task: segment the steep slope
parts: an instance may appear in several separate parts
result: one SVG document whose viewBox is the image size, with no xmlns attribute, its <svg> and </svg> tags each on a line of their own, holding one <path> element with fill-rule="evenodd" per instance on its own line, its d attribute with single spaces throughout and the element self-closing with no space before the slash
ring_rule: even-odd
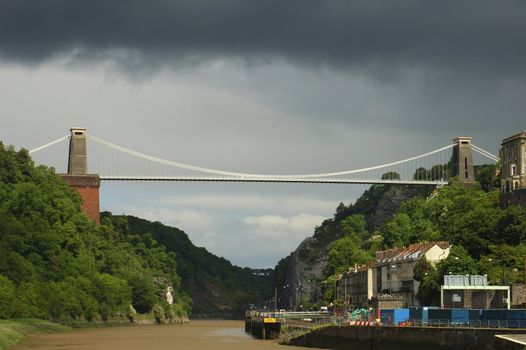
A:
<svg viewBox="0 0 526 350">
<path fill-rule="evenodd" d="M 81 199 L 77 191 L 71 188 L 50 168 L 43 166 L 36 167 L 26 150 L 15 151 L 14 147 L 5 147 L 0 141 L 0 318 L 25 318 L 32 317 L 63 320 L 90 321 L 133 318 L 136 312 L 146 314 L 155 309 L 171 320 L 184 318 L 189 307 L 187 298 L 181 290 L 176 270 L 177 263 L 173 255 L 166 253 L 165 248 L 149 238 L 132 240 L 110 225 L 97 225 L 82 213 L 80 207 Z M 163 304 L 163 296 L 168 286 L 173 286 L 175 303 L 171 306 Z"/>
<path fill-rule="evenodd" d="M 185 232 L 173 227 L 166 226 L 158 222 L 152 222 L 132 216 L 112 216 L 108 213 L 101 213 L 102 217 L 107 217 L 117 224 L 120 219 L 125 219 L 127 227 L 120 230 L 125 230 L 130 234 L 143 236 L 149 234 L 167 249 L 167 252 L 175 252 L 177 261 L 177 271 L 181 279 L 181 288 L 193 298 L 192 317 L 207 317 L 238 318 L 242 316 L 246 308 L 251 304 L 260 304 L 273 296 L 272 276 L 256 276 L 251 269 L 234 266 L 226 259 L 213 255 L 204 248 L 196 247 L 190 240 Z"/>
<path fill-rule="evenodd" d="M 373 185 L 353 204 L 346 206 L 342 203 L 337 207 L 333 218 L 325 220 L 315 231 L 313 236 L 306 238 L 290 256 L 279 263 L 275 270 L 286 270 L 286 274 L 282 274 L 281 279 L 277 273 L 277 285 L 284 286 L 282 290 L 281 307 L 289 308 L 301 303 L 307 305 L 319 301 L 326 286 L 322 284 L 329 272 L 329 250 L 332 243 L 342 237 L 339 227 L 342 220 L 354 214 L 363 215 L 366 222 L 366 227 L 370 235 L 380 228 L 386 220 L 392 217 L 400 208 L 401 204 L 411 198 L 419 196 L 425 197 L 431 193 L 432 188 L 426 187 L 417 187 L 394 185 Z"/>
</svg>

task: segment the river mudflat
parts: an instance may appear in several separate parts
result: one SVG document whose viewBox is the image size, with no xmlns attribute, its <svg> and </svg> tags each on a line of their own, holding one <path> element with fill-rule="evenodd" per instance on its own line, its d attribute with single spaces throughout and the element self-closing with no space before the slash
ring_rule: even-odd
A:
<svg viewBox="0 0 526 350">
<path fill-rule="evenodd" d="M 180 350 L 202 349 L 229 350 L 233 349 L 262 350 L 278 349 L 285 350 L 302 349 L 306 348 L 279 345 L 275 340 L 263 340 L 257 339 L 244 332 L 244 321 L 193 321 L 183 325 L 148 325 L 90 329 L 82 329 L 61 333 L 32 335 L 9 350 L 35 350 L 80 349 L 85 350 L 89 349 L 106 350 L 166 350 Z"/>
</svg>

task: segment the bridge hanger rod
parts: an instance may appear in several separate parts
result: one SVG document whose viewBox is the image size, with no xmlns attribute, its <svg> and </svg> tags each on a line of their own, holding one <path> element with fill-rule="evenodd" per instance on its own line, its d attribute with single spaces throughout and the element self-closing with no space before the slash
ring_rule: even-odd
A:
<svg viewBox="0 0 526 350">
<path fill-rule="evenodd" d="M 262 178 L 268 178 L 270 177 L 278 179 L 299 178 L 312 178 L 329 177 L 353 174 L 389 167 L 425 157 L 451 148 L 455 146 L 454 144 L 449 145 L 433 151 L 417 156 L 394 162 L 372 167 L 354 170 L 329 173 L 310 174 L 300 175 L 277 175 L 242 173 L 218 170 L 194 166 L 167 160 L 137 152 L 101 139 L 87 133 L 86 136 L 95 141 L 102 144 L 125 153 L 144 159 L 154 162 L 162 164 L 210 174 L 235 177 Z"/>
</svg>

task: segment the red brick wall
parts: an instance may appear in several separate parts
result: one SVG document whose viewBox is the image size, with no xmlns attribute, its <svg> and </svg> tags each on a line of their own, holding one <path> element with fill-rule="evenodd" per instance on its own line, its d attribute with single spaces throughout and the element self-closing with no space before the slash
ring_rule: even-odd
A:
<svg viewBox="0 0 526 350">
<path fill-rule="evenodd" d="M 83 200 L 82 206 L 81 208 L 83 212 L 91 218 L 98 224 L 100 224 L 100 216 L 99 193 L 99 187 L 77 187 L 78 190 Z"/>
<path fill-rule="evenodd" d="M 100 224 L 100 215 L 99 194 L 100 180 L 97 175 L 74 175 L 62 174 L 61 177 L 72 187 L 78 189 L 83 201 L 81 208 L 84 213 L 98 224 Z"/>
</svg>

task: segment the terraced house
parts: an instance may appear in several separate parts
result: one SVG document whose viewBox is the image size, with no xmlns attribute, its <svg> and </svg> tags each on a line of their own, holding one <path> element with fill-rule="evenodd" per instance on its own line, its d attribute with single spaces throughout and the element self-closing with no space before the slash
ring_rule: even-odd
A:
<svg viewBox="0 0 526 350">
<path fill-rule="evenodd" d="M 449 256 L 450 248 L 449 242 L 437 241 L 414 244 L 407 247 L 397 248 L 375 252 L 375 261 L 369 264 L 350 268 L 346 273 L 342 275 L 337 286 L 337 292 L 338 298 L 348 305 L 358 306 L 367 304 L 374 296 L 389 295 L 403 298 L 404 306 L 419 306 L 416 297 L 420 283 L 414 279 L 414 266 L 419 259 L 425 257 L 432 265 Z"/>
</svg>

